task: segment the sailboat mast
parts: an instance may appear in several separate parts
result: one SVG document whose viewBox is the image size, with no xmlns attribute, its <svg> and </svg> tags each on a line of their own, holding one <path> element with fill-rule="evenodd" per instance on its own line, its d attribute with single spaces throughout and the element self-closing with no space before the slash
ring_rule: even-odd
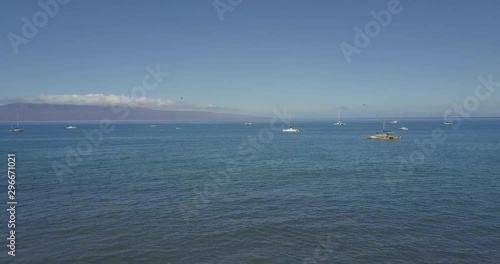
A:
<svg viewBox="0 0 500 264">
<path fill-rule="evenodd" d="M 18 113 L 16 113 L 16 126 L 18 129 L 19 125 L 19 120 Z"/>
</svg>

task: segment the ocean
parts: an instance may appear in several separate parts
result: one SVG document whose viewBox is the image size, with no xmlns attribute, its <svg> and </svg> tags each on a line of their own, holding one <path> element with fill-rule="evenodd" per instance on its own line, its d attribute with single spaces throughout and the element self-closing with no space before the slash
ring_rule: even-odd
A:
<svg viewBox="0 0 500 264">
<path fill-rule="evenodd" d="M 348 126 L 333 126 L 330 120 L 298 120 L 293 123 L 301 132 L 288 135 L 266 121 L 255 121 L 250 127 L 238 122 L 123 122 L 114 124 L 112 131 L 103 131 L 96 122 L 69 122 L 25 123 L 24 133 L 9 133 L 9 124 L 1 123 L 0 170 L 4 175 L 0 185 L 4 210 L 0 215 L 0 234 L 4 242 L 0 263 L 498 263 L 500 256 L 500 119 L 467 119 L 458 127 L 442 125 L 440 120 L 413 119 L 385 125 L 403 137 L 398 141 L 373 141 L 364 138 L 382 129 L 382 120 L 344 120 Z M 16 176 L 15 257 L 8 255 L 7 154 L 16 154 Z M 398 131 L 401 125 L 409 126 L 409 131 Z M 78 126 L 73 130 L 64 129 L 69 125 Z"/>
</svg>

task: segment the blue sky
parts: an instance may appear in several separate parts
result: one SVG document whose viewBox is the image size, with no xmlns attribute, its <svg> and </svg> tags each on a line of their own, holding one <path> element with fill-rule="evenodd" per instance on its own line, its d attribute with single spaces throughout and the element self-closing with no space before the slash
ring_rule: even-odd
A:
<svg viewBox="0 0 500 264">
<path fill-rule="evenodd" d="M 22 16 L 32 20 L 35 13 L 43 9 L 34 1 L 0 1 L 0 33 L 2 37 L 0 53 L 0 84 L 3 92 L 0 99 L 35 97 L 41 94 L 55 95 L 78 94 L 130 95 L 133 87 L 140 85 L 146 73 L 145 67 L 159 64 L 161 69 L 170 73 L 167 79 L 146 95 L 192 106 L 214 105 L 230 109 L 236 108 L 245 113 L 271 114 L 273 108 L 286 106 L 294 115 L 304 117 L 336 117 L 336 107 L 344 106 L 343 116 L 348 117 L 393 116 L 440 116 L 445 109 L 473 94 L 480 75 L 493 74 L 493 80 L 500 80 L 500 23 L 498 19 L 500 2 L 492 0 L 476 1 L 399 1 L 403 9 L 399 14 L 393 14 L 390 23 L 380 31 L 360 53 L 352 55 L 352 63 L 347 62 L 339 46 L 342 42 L 353 44 L 355 26 L 361 28 L 374 19 L 369 11 L 386 10 L 388 1 L 339 1 L 245 0 L 232 11 L 224 13 L 224 21 L 220 20 L 212 1 L 120 1 L 74 0 L 60 7 L 60 11 L 25 44 L 21 44 L 16 55 L 8 37 L 9 31 L 21 36 Z M 473 116 L 500 116 L 500 90 L 482 103 Z"/>
</svg>

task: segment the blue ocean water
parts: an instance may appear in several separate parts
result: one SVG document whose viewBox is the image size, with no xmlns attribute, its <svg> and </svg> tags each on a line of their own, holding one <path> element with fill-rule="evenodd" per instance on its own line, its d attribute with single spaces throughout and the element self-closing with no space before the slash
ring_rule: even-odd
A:
<svg viewBox="0 0 500 264">
<path fill-rule="evenodd" d="M 25 123 L 25 133 L 8 133 L 8 124 L 1 125 L 0 167 L 4 174 L 0 187 L 5 193 L 1 200 L 7 209 L 7 153 L 16 153 L 16 197 L 18 202 L 16 214 L 16 257 L 7 256 L 8 247 L 1 246 L 0 263 L 11 263 L 498 263 L 500 238 L 500 119 L 469 119 L 456 128 L 442 125 L 439 120 L 402 120 L 409 131 L 397 131 L 398 125 L 386 125 L 404 137 L 399 141 L 371 141 L 364 138 L 381 129 L 382 120 L 346 120 L 347 126 L 333 126 L 331 121 L 296 121 L 299 134 L 287 134 L 271 129 L 268 122 L 255 122 L 250 127 L 238 122 L 156 122 L 156 127 L 149 127 L 150 122 L 117 123 L 114 131 L 88 139 L 82 131 L 98 131 L 99 125 L 93 122 L 71 123 L 79 129 L 66 131 L 67 123 Z M 0 233 L 6 246 L 8 213 L 1 209 Z M 57 176 L 53 168 L 54 161 L 67 168 Z M 439 143 L 431 136 L 434 129 L 443 134 Z M 78 156 L 71 151 L 87 152 Z"/>
</svg>

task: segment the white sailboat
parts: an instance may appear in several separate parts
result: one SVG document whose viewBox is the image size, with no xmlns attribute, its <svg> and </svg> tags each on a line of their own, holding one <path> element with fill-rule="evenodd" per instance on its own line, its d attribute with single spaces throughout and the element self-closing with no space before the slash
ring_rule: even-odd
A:
<svg viewBox="0 0 500 264">
<path fill-rule="evenodd" d="M 282 132 L 291 133 L 296 133 L 300 131 L 296 128 L 292 126 L 291 127 L 290 119 L 290 115 L 289 117 L 289 127 L 285 129 L 282 130 Z"/>
<path fill-rule="evenodd" d="M 338 120 L 335 124 L 334 122 L 334 125 L 341 126 L 345 126 L 346 124 L 341 121 L 340 120 L 340 108 L 338 108 Z"/>
<path fill-rule="evenodd" d="M 23 132 L 24 130 L 24 128 L 21 121 L 21 126 L 19 120 L 19 115 L 17 114 L 16 122 L 16 126 L 11 129 L 10 132 Z"/>
<path fill-rule="evenodd" d="M 445 117 L 443 124 L 446 125 L 453 125 L 453 123 L 449 121 L 448 122 L 446 118 Z"/>
<path fill-rule="evenodd" d="M 396 120 L 396 116 L 394 114 L 394 119 L 391 121 L 389 122 L 392 124 L 396 124 L 399 122 Z"/>
</svg>

